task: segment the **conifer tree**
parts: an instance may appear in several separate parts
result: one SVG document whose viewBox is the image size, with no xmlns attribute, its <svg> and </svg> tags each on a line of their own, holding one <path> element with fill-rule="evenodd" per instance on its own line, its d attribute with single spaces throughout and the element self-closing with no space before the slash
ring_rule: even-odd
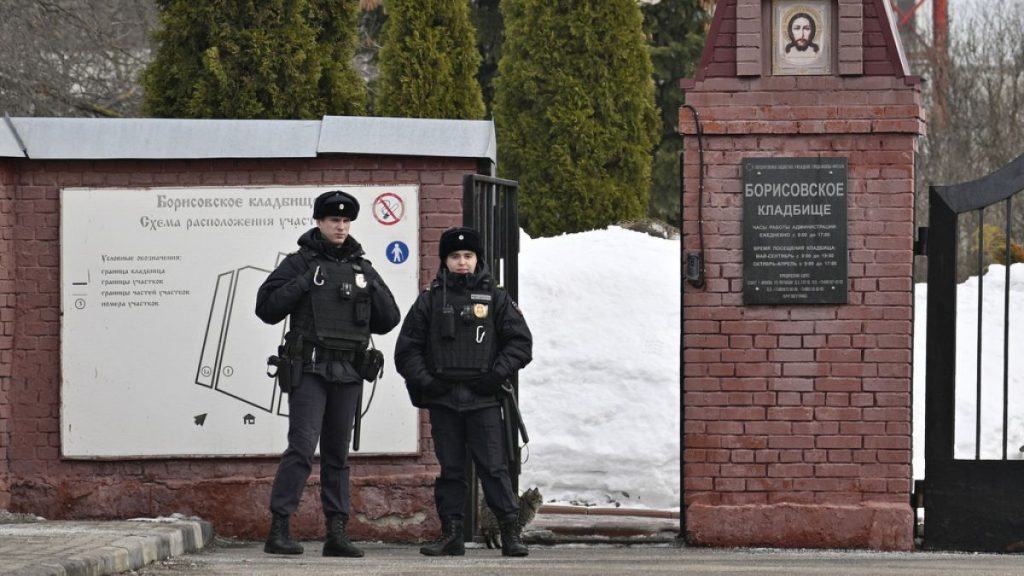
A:
<svg viewBox="0 0 1024 576">
<path fill-rule="evenodd" d="M 151 116 L 198 118 L 318 118 L 325 114 L 358 114 L 364 109 L 365 89 L 350 66 L 356 31 L 357 4 L 348 0 L 264 0 L 260 2 L 229 0 L 160 0 L 161 25 L 155 36 L 160 48 L 144 75 L 146 91 L 145 109 Z"/>
<path fill-rule="evenodd" d="M 485 115 L 480 86 L 476 80 L 481 58 L 476 47 L 475 31 L 470 21 L 467 0 L 386 0 L 388 18 L 384 26 L 383 45 L 379 54 L 380 75 L 378 80 L 375 113 L 381 116 L 463 119 L 481 119 Z"/>
<path fill-rule="evenodd" d="M 481 57 L 481 61 L 477 78 L 480 84 L 488 117 L 492 117 L 492 111 L 494 92 L 493 80 L 496 75 L 501 53 L 501 46 L 503 39 L 503 22 L 500 9 L 500 0 L 470 0 L 470 6 L 471 20 L 476 30 L 477 36 L 477 47 Z"/>
<path fill-rule="evenodd" d="M 353 64 L 358 42 L 359 3 L 353 0 L 312 0 L 310 25 L 317 31 L 316 42 L 318 57 L 322 71 L 319 83 L 319 93 L 324 99 L 325 115 L 363 115 L 366 111 L 366 86 Z"/>
<path fill-rule="evenodd" d="M 554 3 L 549 0 L 505 0 L 501 3 L 506 32 L 496 85 L 494 109 L 499 146 L 499 170 L 505 178 L 519 180 L 521 221 L 530 235 L 541 236 L 599 228 L 617 221 L 642 217 L 647 213 L 652 149 L 658 138 L 659 121 L 654 102 L 650 60 L 642 30 L 642 16 L 635 0 L 584 0 Z"/>
<path fill-rule="evenodd" d="M 653 217 L 678 223 L 680 197 L 679 154 L 682 149 L 682 138 L 677 132 L 680 109 L 684 99 L 679 84 L 680 79 L 692 77 L 702 51 L 709 14 L 703 6 L 708 0 L 662 0 L 643 5 L 644 24 L 649 40 L 654 73 L 656 101 L 661 114 L 662 128 L 659 141 L 654 156 L 649 214 Z"/>
</svg>

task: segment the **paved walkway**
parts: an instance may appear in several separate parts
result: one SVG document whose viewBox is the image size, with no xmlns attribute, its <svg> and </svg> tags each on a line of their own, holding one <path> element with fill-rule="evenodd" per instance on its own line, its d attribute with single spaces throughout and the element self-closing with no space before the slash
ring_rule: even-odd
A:
<svg viewBox="0 0 1024 576">
<path fill-rule="evenodd" d="M 203 550 L 213 539 L 212 524 L 195 518 L 175 517 L 118 521 L 51 521 L 0 511 L 0 568 L 0 575 L 37 576 L 110 575 L 141 568 L 156 562 Z M 678 513 L 544 506 L 527 534 L 528 542 L 552 544 L 581 541 L 603 543 L 674 543 L 678 530 Z"/>
<path fill-rule="evenodd" d="M 651 512 L 642 515 L 622 510 L 559 510 L 545 507 L 525 535 L 531 544 L 531 555 L 524 559 L 503 559 L 498 551 L 472 544 L 465 557 L 428 559 L 418 554 L 418 546 L 360 542 L 367 551 L 366 559 L 323 558 L 320 554 L 321 542 L 305 542 L 306 554 L 292 558 L 263 554 L 261 542 L 214 541 L 211 525 L 199 519 L 179 517 L 117 521 L 36 521 L 19 515 L 0 515 L 0 575 L 37 576 L 106 575 L 130 571 L 141 576 L 189 576 L 270 575 L 277 576 L 404 575 L 473 576 L 514 573 L 537 575 L 687 575 L 746 576 L 764 574 L 795 576 L 959 576 L 1007 576 L 1024 574 L 1024 556 L 1012 555 L 939 553 L 893 553 L 858 551 L 684 548 L 675 545 L 679 522 L 676 514 Z"/>
<path fill-rule="evenodd" d="M 619 545 L 533 545 L 527 558 L 502 558 L 496 551 L 477 548 L 468 549 L 465 556 L 430 558 L 419 555 L 417 546 L 365 543 L 366 557 L 357 559 L 322 557 L 320 542 L 307 542 L 305 555 L 289 557 L 263 554 L 261 543 L 218 543 L 199 553 L 156 563 L 137 572 L 139 576 L 595 576 L 1019 576 L 1024 573 L 1024 557 L 1009 555 L 926 553 L 895 553 L 852 551 L 681 548 L 667 544 Z"/>
<path fill-rule="evenodd" d="M 0 576 L 47 576 L 108 575 L 138 569 L 156 561 L 199 551 L 212 540 L 213 530 L 209 522 L 177 516 L 169 518 L 116 521 L 26 521 L 22 518 L 12 523 L 0 523 Z M 8 522 L 13 520 L 9 517 L 0 521 Z"/>
</svg>

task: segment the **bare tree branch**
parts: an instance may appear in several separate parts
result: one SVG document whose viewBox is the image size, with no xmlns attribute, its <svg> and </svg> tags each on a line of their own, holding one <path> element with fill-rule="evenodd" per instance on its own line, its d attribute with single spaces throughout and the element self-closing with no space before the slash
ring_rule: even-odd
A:
<svg viewBox="0 0 1024 576">
<path fill-rule="evenodd" d="M 151 58 L 149 33 L 156 23 L 156 10 L 153 0 L 6 0 L 0 3 L 0 52 L 6 56 L 0 60 L 0 110 L 16 116 L 133 116 L 139 115 L 141 97 L 137 76 Z"/>
<path fill-rule="evenodd" d="M 1020 32 L 1024 27 L 1024 0 L 1008 0 L 1000 4 L 1000 10 L 975 10 L 956 24 L 951 31 L 950 46 L 949 92 L 946 96 L 948 115 L 945 125 L 930 124 L 927 136 L 921 140 L 917 166 L 917 219 L 922 225 L 927 222 L 928 186 L 932 184 L 949 184 L 971 181 L 996 170 L 1024 152 L 1024 51 L 1024 39 Z M 960 278 L 977 271 L 978 215 L 963 218 L 960 228 Z M 1016 198 L 1013 203 L 1011 240 L 1018 242 L 1024 237 L 1024 201 Z M 985 210 L 984 223 L 1005 226 L 1005 206 L 999 205 Z M 935 83 L 925 82 L 925 103 L 934 101 Z M 933 62 L 922 72 L 927 80 L 934 70 Z M 923 269 L 916 274 L 919 280 L 923 279 Z"/>
</svg>

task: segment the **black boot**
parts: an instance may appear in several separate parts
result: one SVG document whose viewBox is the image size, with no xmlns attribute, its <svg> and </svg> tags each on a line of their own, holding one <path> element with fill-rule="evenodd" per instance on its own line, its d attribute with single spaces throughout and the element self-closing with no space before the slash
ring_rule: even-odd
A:
<svg viewBox="0 0 1024 576">
<path fill-rule="evenodd" d="M 465 549 L 463 533 L 463 523 L 462 519 L 450 518 L 448 519 L 442 519 L 442 534 L 438 539 L 420 548 L 420 553 L 429 556 L 461 556 L 465 554 Z"/>
<path fill-rule="evenodd" d="M 500 521 L 500 529 L 502 545 L 502 556 L 519 557 L 528 556 L 529 552 L 527 546 L 522 542 L 521 529 L 518 519 L 518 515 L 511 515 Z"/>
<path fill-rule="evenodd" d="M 345 532 L 346 524 L 341 516 L 336 515 L 327 518 L 326 524 L 327 528 L 327 536 L 323 548 L 323 556 L 332 557 L 342 557 L 359 558 L 364 556 L 364 552 L 350 541 Z"/>
<path fill-rule="evenodd" d="M 303 547 L 290 536 L 289 515 L 273 514 L 271 527 L 264 548 L 264 552 L 270 554 L 284 554 L 295 555 L 303 553 Z"/>
</svg>

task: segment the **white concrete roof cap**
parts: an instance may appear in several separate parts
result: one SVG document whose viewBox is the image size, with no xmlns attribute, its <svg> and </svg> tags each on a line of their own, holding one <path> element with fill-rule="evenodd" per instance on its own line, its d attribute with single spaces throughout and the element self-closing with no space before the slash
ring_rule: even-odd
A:
<svg viewBox="0 0 1024 576">
<path fill-rule="evenodd" d="M 352 154 L 483 158 L 496 162 L 495 132 L 492 121 L 327 116 L 319 120 L 114 119 L 76 118 L 9 118 L 0 124 L 0 157 L 61 160 L 87 159 L 305 158 L 312 158 L 322 154 Z"/>
<path fill-rule="evenodd" d="M 328 116 L 323 119 L 318 152 L 323 153 L 378 154 L 444 157 L 479 158 L 489 158 L 492 162 L 496 162 L 496 139 L 493 121 L 454 120 L 406 118 L 354 117 Z"/>
</svg>

